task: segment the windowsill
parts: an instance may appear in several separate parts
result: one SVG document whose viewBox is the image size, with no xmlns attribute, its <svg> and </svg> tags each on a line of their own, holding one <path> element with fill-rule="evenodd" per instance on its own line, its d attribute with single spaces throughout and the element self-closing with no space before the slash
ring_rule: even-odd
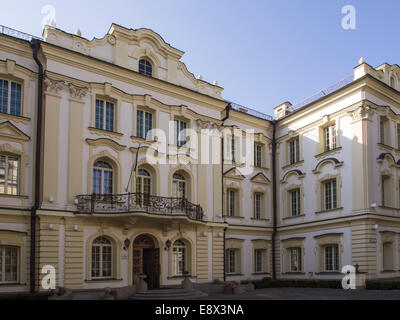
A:
<svg viewBox="0 0 400 320">
<path fill-rule="evenodd" d="M 229 277 L 233 277 L 244 276 L 244 274 L 238 273 L 231 274 L 227 273 L 226 276 Z"/>
<path fill-rule="evenodd" d="M 268 275 L 272 274 L 268 272 L 256 272 L 251 274 L 254 276 L 267 275 Z"/>
<path fill-rule="evenodd" d="M 260 170 L 265 171 L 270 170 L 266 167 L 260 166 L 262 167 L 258 166 L 254 166 L 252 167 L 256 170 Z"/>
<path fill-rule="evenodd" d="M 106 135 L 110 137 L 119 139 L 124 135 L 121 133 L 99 129 L 92 127 L 87 128 L 89 129 L 90 133 L 98 135 Z"/>
<path fill-rule="evenodd" d="M 13 115 L 6 113 L 0 113 L 0 119 L 12 120 L 18 122 L 28 123 L 32 120 L 30 118 L 22 116 Z"/>
<path fill-rule="evenodd" d="M 305 214 L 301 214 L 303 215 L 294 216 L 284 217 L 283 220 L 291 220 L 299 218 L 305 217 Z"/>
<path fill-rule="evenodd" d="M 300 165 L 304 164 L 304 160 L 301 160 L 292 164 L 288 164 L 283 167 L 282 166 L 282 170 L 285 170 L 300 166 Z"/>
<path fill-rule="evenodd" d="M 327 151 L 325 151 L 319 154 L 315 155 L 315 158 L 319 159 L 328 155 L 334 154 L 340 152 L 342 149 L 342 147 L 337 147 L 337 148 Z"/>
<path fill-rule="evenodd" d="M 385 270 L 381 271 L 381 273 L 396 273 L 396 271 L 394 270 Z"/>
<path fill-rule="evenodd" d="M 319 275 L 344 275 L 338 271 L 331 271 L 333 272 L 327 271 L 323 271 L 325 272 L 318 272 L 314 274 Z"/>
<path fill-rule="evenodd" d="M 387 206 L 380 205 L 379 207 L 378 205 L 379 208 L 393 210 L 400 210 L 399 208 L 398 208 Z"/>
<path fill-rule="evenodd" d="M 388 145 L 381 143 L 377 143 L 378 147 L 379 147 L 387 151 L 393 151 L 394 149 L 394 148 Z"/>
<path fill-rule="evenodd" d="M 270 221 L 270 219 L 260 218 L 251 218 L 251 220 L 255 221 L 266 222 Z"/>
<path fill-rule="evenodd" d="M 90 280 L 85 280 L 86 283 L 91 283 L 108 282 L 120 282 L 124 280 L 122 279 L 94 279 Z"/>
<path fill-rule="evenodd" d="M 143 138 L 135 136 L 132 136 L 130 137 L 133 141 L 146 142 L 156 143 L 158 141 L 151 139 L 153 140 L 148 140 L 145 138 Z"/>
<path fill-rule="evenodd" d="M 16 195 L 0 194 L 0 198 L 10 198 L 24 200 L 29 199 L 29 196 L 17 195 Z"/>
<path fill-rule="evenodd" d="M 281 274 L 285 275 L 305 275 L 305 273 L 303 272 L 286 272 Z"/>
<path fill-rule="evenodd" d="M 237 219 L 241 220 L 246 219 L 244 217 L 240 216 L 224 216 L 227 218 L 233 219 Z"/>
<path fill-rule="evenodd" d="M 340 211 L 344 209 L 345 208 L 342 207 L 338 208 L 332 209 L 320 211 L 319 212 L 315 212 L 315 214 L 320 214 L 333 212 L 338 211 Z"/>
<path fill-rule="evenodd" d="M 169 280 L 183 280 L 187 277 L 183 276 L 170 276 L 166 278 Z M 190 276 L 187 278 L 192 279 L 197 279 L 197 276 Z"/>
</svg>

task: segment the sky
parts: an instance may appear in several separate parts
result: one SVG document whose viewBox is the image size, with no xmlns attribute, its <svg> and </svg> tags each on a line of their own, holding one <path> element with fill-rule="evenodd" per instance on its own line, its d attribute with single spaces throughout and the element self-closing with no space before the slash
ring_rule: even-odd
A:
<svg viewBox="0 0 400 320">
<path fill-rule="evenodd" d="M 42 36 L 42 20 L 47 17 L 41 8 L 51 4 L 55 9 L 57 27 L 73 34 L 79 28 L 86 39 L 101 38 L 108 32 L 111 22 L 130 28 L 149 28 L 160 34 L 166 42 L 185 52 L 182 60 L 194 75 L 202 75 L 203 79 L 212 83 L 215 79 L 224 89 L 223 98 L 268 114 L 273 114 L 273 108 L 287 101 L 297 103 L 352 73 L 361 56 L 369 64 L 375 67 L 383 63 L 400 64 L 400 46 L 398 37 L 400 0 L 228 0 L 96 0 L 30 0 L 3 1 L 0 11 L 0 24 L 37 36 Z M 347 16 L 341 12 L 344 5 L 352 5 L 355 9 L 355 29 L 343 29 L 342 20 Z"/>
</svg>

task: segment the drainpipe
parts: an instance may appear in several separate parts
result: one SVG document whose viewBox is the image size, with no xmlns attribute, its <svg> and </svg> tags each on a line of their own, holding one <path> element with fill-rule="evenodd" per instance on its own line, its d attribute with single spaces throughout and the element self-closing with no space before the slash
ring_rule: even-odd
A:
<svg viewBox="0 0 400 320">
<path fill-rule="evenodd" d="M 38 66 L 38 79 L 37 102 L 36 146 L 35 163 L 35 176 L 33 192 L 34 192 L 34 204 L 31 210 L 31 236 L 30 259 L 30 291 L 33 295 L 35 292 L 35 267 L 36 261 L 35 257 L 36 253 L 36 216 L 40 203 L 40 189 L 41 181 L 40 183 L 41 165 L 41 150 L 42 128 L 42 119 L 43 97 L 43 66 L 38 57 L 38 53 L 40 49 L 41 44 L 40 40 L 33 39 L 30 44 L 33 52 L 33 57 Z"/>
<path fill-rule="evenodd" d="M 222 198 L 221 196 L 222 210 L 222 214 L 223 218 L 225 215 L 224 204 L 225 206 L 224 195 L 224 138 L 222 135 L 221 140 L 221 159 L 222 163 L 221 168 L 221 177 L 222 183 L 221 189 Z M 224 278 L 224 282 L 226 282 L 226 234 L 227 228 L 225 228 L 224 231 L 223 252 L 223 260 Z M 226 110 L 226 114 L 224 118 L 222 120 L 223 124 L 223 126 L 225 121 L 229 118 L 231 108 L 231 104 L 228 104 L 228 105 L 225 110 Z"/>
<path fill-rule="evenodd" d="M 276 171 L 276 133 L 277 121 L 274 120 L 272 123 L 273 127 L 272 151 L 272 177 L 273 191 L 272 189 L 273 195 L 273 222 L 272 245 L 272 276 L 273 280 L 276 280 L 276 249 L 275 249 L 277 230 L 277 194 Z"/>
</svg>

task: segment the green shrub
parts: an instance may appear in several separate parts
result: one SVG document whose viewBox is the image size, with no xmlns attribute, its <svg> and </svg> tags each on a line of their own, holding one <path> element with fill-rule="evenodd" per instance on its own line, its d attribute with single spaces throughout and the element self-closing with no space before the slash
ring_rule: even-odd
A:
<svg viewBox="0 0 400 320">
<path fill-rule="evenodd" d="M 269 288 L 330 288 L 341 289 L 342 285 L 341 281 L 337 280 L 299 280 L 295 279 L 291 280 L 278 280 L 264 279 L 260 281 L 253 281 L 256 289 Z"/>
<path fill-rule="evenodd" d="M 50 293 L 42 293 L 31 295 L 33 294 L 23 293 L 19 293 L 21 294 L 0 295 L 0 301 L 11 301 L 30 300 L 48 300 L 49 294 Z"/>
<path fill-rule="evenodd" d="M 366 289 L 369 290 L 400 290 L 400 280 L 367 280 L 366 283 Z"/>
</svg>

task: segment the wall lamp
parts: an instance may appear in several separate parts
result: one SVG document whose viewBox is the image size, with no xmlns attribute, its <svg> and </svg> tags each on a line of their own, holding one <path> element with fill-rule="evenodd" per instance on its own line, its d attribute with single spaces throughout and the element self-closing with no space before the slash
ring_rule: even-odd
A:
<svg viewBox="0 0 400 320">
<path fill-rule="evenodd" d="M 130 240 L 128 239 L 127 238 L 124 242 L 124 249 L 125 251 L 128 250 L 128 249 L 130 245 Z"/>
<path fill-rule="evenodd" d="M 165 251 L 169 250 L 172 244 L 171 240 L 167 240 L 165 244 L 166 248 L 165 246 Z"/>
</svg>

